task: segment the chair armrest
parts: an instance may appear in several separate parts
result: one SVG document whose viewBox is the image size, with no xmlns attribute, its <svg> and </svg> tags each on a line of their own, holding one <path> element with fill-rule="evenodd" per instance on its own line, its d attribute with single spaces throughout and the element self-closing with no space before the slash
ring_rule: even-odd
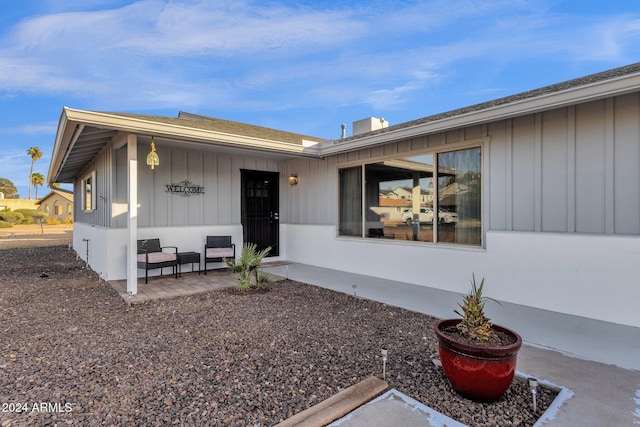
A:
<svg viewBox="0 0 640 427">
<path fill-rule="evenodd" d="M 148 257 L 149 253 L 148 249 L 138 249 L 137 254 L 137 255 L 144 254 L 145 256 L 145 263 L 148 263 Z"/>
<path fill-rule="evenodd" d="M 162 250 L 169 248 L 174 249 L 174 251 L 177 255 L 178 248 L 175 246 L 165 246 L 161 247 L 161 251 Z"/>
<path fill-rule="evenodd" d="M 138 249 L 137 254 L 137 258 L 136 256 L 137 262 L 141 262 L 141 261 L 138 257 L 140 256 L 138 255 L 144 254 L 145 256 L 145 261 L 144 259 L 145 264 L 148 264 L 149 253 L 148 249 Z"/>
</svg>

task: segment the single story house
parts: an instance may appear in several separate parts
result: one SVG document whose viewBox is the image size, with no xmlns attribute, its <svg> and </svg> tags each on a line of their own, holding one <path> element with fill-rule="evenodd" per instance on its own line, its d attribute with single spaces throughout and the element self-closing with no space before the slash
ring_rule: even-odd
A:
<svg viewBox="0 0 640 427">
<path fill-rule="evenodd" d="M 64 189 L 56 188 L 52 188 L 51 191 L 37 202 L 38 209 L 46 213 L 51 217 L 58 219 L 60 221 L 73 220 L 73 207 L 74 199 L 73 192 Z"/>
<path fill-rule="evenodd" d="M 51 182 L 73 183 L 75 193 L 73 247 L 104 280 L 127 279 L 128 291 L 137 293 L 136 239 L 156 237 L 182 251 L 202 251 L 206 235 L 230 235 L 238 247 L 245 241 L 271 247 L 274 258 L 466 293 L 471 275 L 487 278 L 486 294 L 503 301 L 640 328 L 637 267 L 640 257 L 640 63 L 393 126 L 373 119 L 359 122 L 358 134 L 327 140 L 185 113 L 169 117 L 63 109 L 48 176 Z M 400 187 L 410 187 L 413 221 L 384 221 L 380 214 L 380 192 Z M 148 166 L 146 160 L 153 141 L 160 164 Z M 431 222 L 420 218 L 421 209 L 431 211 Z M 455 220 L 444 221 L 448 213 L 455 214 Z"/>
<path fill-rule="evenodd" d="M 23 199 L 10 199 L 4 198 L 4 196 L 1 192 L 2 196 L 0 199 L 0 210 L 9 210 L 14 211 L 20 209 L 33 209 L 33 210 L 37 209 L 37 200 Z"/>
</svg>

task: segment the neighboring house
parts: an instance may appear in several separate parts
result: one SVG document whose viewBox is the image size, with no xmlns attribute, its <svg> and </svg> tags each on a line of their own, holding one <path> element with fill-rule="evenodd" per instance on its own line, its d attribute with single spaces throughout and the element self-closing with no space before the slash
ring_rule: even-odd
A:
<svg viewBox="0 0 640 427">
<path fill-rule="evenodd" d="M 73 183 L 77 197 L 75 205 L 74 247 L 105 280 L 126 279 L 129 292 L 137 293 L 136 239 L 159 236 L 163 244 L 179 246 L 180 251 L 202 251 L 206 235 L 231 235 L 237 246 L 246 241 L 274 247 L 273 257 L 462 293 L 467 292 L 471 275 L 486 278 L 488 295 L 508 302 L 640 328 L 637 306 L 637 265 L 640 258 L 640 63 L 477 105 L 331 141 L 184 113 L 175 118 L 63 109 L 48 176 L 51 182 Z M 398 225 L 388 239 L 368 238 L 384 224 L 373 208 L 380 207 L 380 189 L 409 186 L 414 194 L 433 193 L 433 211 L 444 208 L 458 217 L 450 223 Z M 160 160 L 153 170 L 144 162 L 153 140 Z M 418 213 L 420 201 L 412 197 L 412 210 Z M 297 176 L 297 185 L 289 185 L 289 175 Z"/>
<path fill-rule="evenodd" d="M 412 199 L 413 195 L 410 187 L 399 187 L 393 190 L 394 193 L 396 198 L 410 200 Z"/>
<path fill-rule="evenodd" d="M 74 199 L 73 192 L 62 189 L 51 189 L 50 192 L 36 203 L 39 205 L 38 209 L 46 213 L 51 217 L 55 218 L 61 221 L 73 220 L 73 207 Z"/>
<path fill-rule="evenodd" d="M 414 196 L 412 187 L 404 186 L 402 187 L 398 187 L 393 190 L 393 196 L 389 198 L 392 198 L 400 199 L 412 201 Z M 430 189 L 427 183 L 420 183 L 419 188 L 420 190 L 418 196 L 420 203 L 424 205 L 432 202 L 432 195 L 429 189 Z"/>
<path fill-rule="evenodd" d="M 8 209 L 14 211 L 20 209 L 33 209 L 33 210 L 37 209 L 37 200 L 21 199 L 10 199 L 0 198 L 0 210 Z"/>
<path fill-rule="evenodd" d="M 375 211 L 380 216 L 381 226 L 386 226 L 391 222 L 402 222 L 402 215 L 405 210 L 411 206 L 411 201 L 391 197 L 387 197 L 395 193 L 391 192 L 383 196 L 381 193 L 379 200 L 379 207 L 372 206 L 371 209 Z"/>
</svg>

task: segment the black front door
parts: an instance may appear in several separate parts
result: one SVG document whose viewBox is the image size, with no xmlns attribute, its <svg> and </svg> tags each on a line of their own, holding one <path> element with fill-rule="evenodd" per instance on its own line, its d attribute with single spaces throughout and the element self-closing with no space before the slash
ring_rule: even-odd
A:
<svg viewBox="0 0 640 427">
<path fill-rule="evenodd" d="M 279 174 L 275 172 L 270 172 L 247 170 L 241 170 L 242 186 L 242 211 L 243 239 L 245 243 L 253 243 L 257 245 L 258 250 L 268 247 L 272 248 L 268 256 L 279 256 Z"/>
</svg>

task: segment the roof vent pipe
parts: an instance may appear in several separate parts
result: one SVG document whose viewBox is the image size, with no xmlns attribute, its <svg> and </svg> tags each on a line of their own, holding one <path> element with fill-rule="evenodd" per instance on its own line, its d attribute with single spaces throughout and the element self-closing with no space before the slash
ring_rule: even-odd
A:
<svg viewBox="0 0 640 427">
<path fill-rule="evenodd" d="M 347 125 L 345 124 L 341 124 L 341 131 L 342 129 L 341 135 L 341 139 L 345 139 L 346 137 L 346 133 Z"/>
</svg>

